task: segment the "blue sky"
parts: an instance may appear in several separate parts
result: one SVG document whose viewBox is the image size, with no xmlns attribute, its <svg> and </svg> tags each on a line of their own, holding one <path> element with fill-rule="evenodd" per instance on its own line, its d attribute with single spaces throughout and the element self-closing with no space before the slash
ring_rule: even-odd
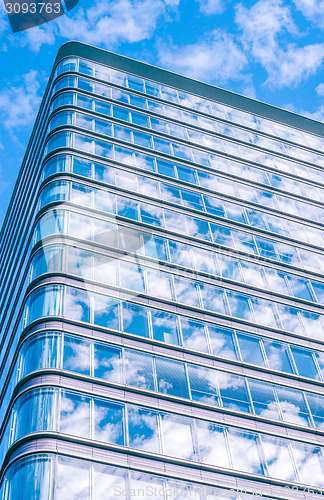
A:
<svg viewBox="0 0 324 500">
<path fill-rule="evenodd" d="M 42 26 L 12 35 L 2 2 L 0 8 L 0 49 L 1 53 L 0 78 L 1 83 L 0 100 L 0 225 L 5 215 L 47 79 L 59 47 L 68 40 L 78 40 L 91 44 L 196 78 L 268 103 L 310 116 L 320 121 L 324 121 L 324 77 L 323 73 L 324 51 L 324 0 L 293 0 L 289 1 L 271 0 L 246 1 L 214 0 L 80 0 L 78 5 L 69 14 Z"/>
</svg>

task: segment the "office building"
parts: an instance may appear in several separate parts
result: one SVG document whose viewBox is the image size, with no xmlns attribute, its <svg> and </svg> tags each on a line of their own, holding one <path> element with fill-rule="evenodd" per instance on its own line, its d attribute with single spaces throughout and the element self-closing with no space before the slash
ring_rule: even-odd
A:
<svg viewBox="0 0 324 500">
<path fill-rule="evenodd" d="M 200 500 L 305 499 L 314 498 L 324 492 L 324 394 L 323 167 L 324 127 L 321 123 L 127 58 L 71 41 L 60 49 L 37 118 L 2 230 L 1 269 L 1 500 L 100 500 L 149 498 L 169 500 L 196 498 Z"/>
</svg>

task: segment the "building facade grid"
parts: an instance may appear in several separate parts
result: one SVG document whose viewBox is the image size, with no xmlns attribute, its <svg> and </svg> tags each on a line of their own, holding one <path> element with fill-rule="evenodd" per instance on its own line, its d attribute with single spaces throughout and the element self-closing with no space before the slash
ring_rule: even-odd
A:
<svg viewBox="0 0 324 500">
<path fill-rule="evenodd" d="M 78 55 L 62 55 L 57 59 L 3 230 L 2 302 L 1 379 L 4 387 L 0 402 L 2 475 L 2 500 L 21 498 L 102 500 L 116 498 L 228 498 L 239 500 L 260 497 L 271 499 L 310 498 L 324 491 L 324 465 L 323 230 L 322 125 L 282 111 L 261 105 L 262 113 L 247 110 L 249 100 L 229 95 L 212 99 L 213 88 L 191 91 L 197 83 L 159 70 L 161 79 L 154 77 L 156 69 L 80 44 L 69 45 Z M 30 218 L 19 253 L 14 252 L 16 235 L 11 222 L 19 219 L 19 198 Z M 27 484 L 22 498 L 21 481 Z"/>
</svg>

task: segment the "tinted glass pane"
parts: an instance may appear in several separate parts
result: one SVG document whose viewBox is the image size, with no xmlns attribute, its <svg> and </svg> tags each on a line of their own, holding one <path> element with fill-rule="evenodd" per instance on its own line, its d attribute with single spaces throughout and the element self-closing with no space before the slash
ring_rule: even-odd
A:
<svg viewBox="0 0 324 500">
<path fill-rule="evenodd" d="M 148 312 L 144 307 L 134 304 L 127 302 L 123 302 L 122 305 L 123 329 L 126 332 L 145 337 L 149 337 L 149 333 Z"/>
<path fill-rule="evenodd" d="M 216 405 L 220 405 L 219 398 L 218 394 L 219 394 L 215 371 L 210 369 L 205 368 L 192 365 L 188 365 L 188 373 L 190 386 L 191 396 L 193 400 L 200 401 L 209 404 Z"/>
<path fill-rule="evenodd" d="M 137 387 L 154 391 L 155 390 L 154 379 L 153 357 L 148 354 L 142 354 L 138 352 L 134 351 L 129 351 L 127 348 L 125 351 L 125 370 L 126 384 Z"/>
<path fill-rule="evenodd" d="M 60 432 L 67 434 L 90 438 L 90 398 L 76 394 L 67 392 L 63 392 L 61 398 L 60 423 Z"/>
<path fill-rule="evenodd" d="M 308 393 L 307 392 L 306 397 L 307 401 L 309 405 L 313 418 L 316 427 L 320 429 L 324 429 L 324 399 L 323 395 L 319 395 Z"/>
<path fill-rule="evenodd" d="M 172 314 L 165 313 L 161 311 L 151 309 L 151 313 L 152 321 L 153 339 L 172 344 L 179 345 L 178 324 L 176 315 Z"/>
<path fill-rule="evenodd" d="M 257 337 L 253 337 L 248 335 L 237 333 L 237 336 L 242 357 L 242 360 L 245 362 L 250 363 L 261 366 L 265 366 L 265 362 L 261 348 L 260 341 Z"/>
<path fill-rule="evenodd" d="M 303 376 L 318 379 L 320 378 L 315 362 L 314 358 L 314 354 L 310 351 L 306 349 L 300 348 L 296 346 L 291 346 L 291 350 L 297 369 L 298 373 Z"/>
<path fill-rule="evenodd" d="M 227 468 L 230 467 L 227 445 L 223 426 L 197 420 L 197 432 L 198 444 L 202 462 L 209 464 Z"/>
<path fill-rule="evenodd" d="M 285 344 L 277 342 L 264 339 L 263 341 L 270 368 L 276 370 L 283 371 L 289 373 L 293 373 L 293 370 L 289 354 L 288 348 Z"/>
<path fill-rule="evenodd" d="M 78 373 L 81 373 L 86 375 L 90 375 L 90 342 L 83 340 L 76 339 L 75 337 L 65 336 L 64 339 L 63 364 L 63 369 Z"/>
<path fill-rule="evenodd" d="M 90 322 L 90 299 L 89 294 L 85 291 L 71 288 L 67 286 L 65 294 L 65 304 L 64 313 L 66 317 L 79 321 Z"/>
<path fill-rule="evenodd" d="M 100 343 L 94 343 L 94 376 L 99 378 L 113 382 L 119 383 L 123 381 L 122 372 L 122 352 L 121 348 L 110 346 L 105 345 Z"/>
<path fill-rule="evenodd" d="M 192 427 L 193 421 L 187 418 L 179 417 L 175 415 L 163 414 L 161 420 L 164 454 L 189 460 L 195 460 L 195 452 L 194 448 Z"/>
<path fill-rule="evenodd" d="M 212 352 L 214 355 L 219 356 L 226 358 L 233 359 L 237 359 L 236 351 L 234 343 L 234 331 L 220 326 L 214 326 L 208 325 L 208 329 L 210 340 Z"/>
<path fill-rule="evenodd" d="M 161 449 L 160 446 L 160 440 L 158 428 L 158 416 L 157 412 L 152 411 L 131 406 L 128 406 L 128 422 L 129 446 L 139 449 L 159 453 Z"/>
<path fill-rule="evenodd" d="M 96 294 L 94 298 L 94 324 L 98 325 L 116 330 L 120 330 L 119 313 L 119 307 L 116 299 L 97 294 Z"/>
<path fill-rule="evenodd" d="M 275 394 L 274 387 L 270 384 L 249 379 L 248 384 L 250 391 L 255 413 L 266 418 L 269 418 L 279 420 L 281 419 L 280 415 L 279 406 Z"/>
<path fill-rule="evenodd" d="M 180 317 L 182 335 L 183 339 L 184 346 L 191 349 L 204 352 L 208 352 L 208 348 L 206 334 L 206 329 L 205 325 L 201 322 L 189 319 L 184 317 Z"/>
<path fill-rule="evenodd" d="M 247 390 L 246 384 L 244 378 L 224 372 L 218 372 L 217 376 L 221 398 L 224 407 L 236 410 L 247 412 L 252 412 L 250 400 Z"/>
<path fill-rule="evenodd" d="M 160 392 L 177 396 L 187 398 L 189 397 L 188 388 L 188 384 L 186 378 L 184 363 L 168 360 L 158 357 L 155 358 L 155 359 L 158 389 Z"/>
<path fill-rule="evenodd" d="M 68 498 L 71 500 L 78 500 L 81 498 L 85 500 L 90 500 L 90 468 L 88 463 L 80 460 L 74 460 L 69 457 L 65 457 L 59 456 L 58 459 L 57 473 L 56 496 L 57 500 L 65 500 Z"/>
<path fill-rule="evenodd" d="M 124 445 L 124 416 L 123 405 L 121 405 L 107 401 L 94 399 L 94 439 L 102 441 L 106 443 L 112 443 L 120 445 Z"/>
</svg>

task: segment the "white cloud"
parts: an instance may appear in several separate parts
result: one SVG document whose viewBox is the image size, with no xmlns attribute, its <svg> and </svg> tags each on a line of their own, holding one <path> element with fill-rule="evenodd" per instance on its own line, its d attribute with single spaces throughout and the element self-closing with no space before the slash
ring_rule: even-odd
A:
<svg viewBox="0 0 324 500">
<path fill-rule="evenodd" d="M 313 21 L 317 24 L 324 26 L 324 0 L 293 0 L 294 3 L 297 9 L 301 11 L 304 16 L 308 19 Z"/>
<path fill-rule="evenodd" d="M 80 40 L 84 42 L 110 48 L 120 42 L 138 42 L 150 38 L 153 34 L 159 18 L 178 6 L 179 0 L 97 0 L 92 7 L 86 10 L 79 9 L 73 17 L 65 16 L 58 19 L 57 23 L 59 35 L 65 38 Z"/>
<path fill-rule="evenodd" d="M 39 92 L 40 89 L 39 74 L 36 70 L 31 70 L 20 78 L 17 85 L 10 85 L 7 89 L 0 92 L 0 114 L 2 123 L 7 130 L 12 131 L 15 129 L 31 125 L 34 121 L 41 99 Z"/>
<path fill-rule="evenodd" d="M 225 4 L 224 0 L 198 0 L 198 1 L 200 5 L 200 11 L 204 14 L 209 15 L 218 14 L 222 13 L 225 9 Z"/>
<path fill-rule="evenodd" d="M 55 41 L 55 36 L 53 27 L 50 23 L 40 27 L 36 27 L 32 29 L 27 30 L 25 37 L 22 43 L 29 46 L 30 49 L 35 52 L 39 52 L 40 48 L 43 44 L 54 45 Z"/>
<path fill-rule="evenodd" d="M 247 63 L 247 59 L 239 46 L 234 41 L 232 36 L 220 30 L 215 30 L 210 38 L 192 45 L 180 46 L 161 44 L 158 49 L 160 63 L 165 67 L 184 74 L 187 76 L 200 79 L 217 84 L 222 84 L 230 80 L 235 80 L 243 78 L 242 72 Z"/>
<path fill-rule="evenodd" d="M 322 83 L 318 85 L 315 89 L 316 91 L 319 95 L 324 97 L 324 83 Z"/>
<path fill-rule="evenodd" d="M 324 43 L 312 44 L 300 47 L 293 43 L 287 43 L 286 39 L 288 35 L 298 35 L 298 30 L 292 18 L 289 8 L 283 4 L 281 0 L 260 0 L 249 9 L 240 4 L 237 8 L 235 20 L 242 31 L 242 41 L 246 50 L 250 50 L 251 54 L 255 61 L 261 64 L 268 73 L 266 83 L 274 87 L 294 86 L 316 72 L 323 62 L 324 54 Z"/>
</svg>

